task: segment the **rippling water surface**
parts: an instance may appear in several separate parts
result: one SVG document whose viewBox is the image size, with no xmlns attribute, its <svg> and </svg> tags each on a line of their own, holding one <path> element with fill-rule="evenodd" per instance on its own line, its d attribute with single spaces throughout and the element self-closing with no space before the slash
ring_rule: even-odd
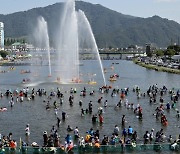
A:
<svg viewBox="0 0 180 154">
<path fill-rule="evenodd" d="M 147 97 L 138 100 L 135 93 L 131 90 L 136 84 L 141 88 L 141 92 L 146 92 L 149 86 L 157 83 L 159 87 L 166 85 L 168 89 L 174 88 L 176 89 L 180 89 L 180 77 L 179 75 L 160 72 L 143 68 L 134 64 L 130 61 L 103 61 L 104 67 L 108 69 L 105 75 L 109 85 L 113 85 L 111 86 L 121 88 L 129 87 L 130 91 L 127 97 L 130 103 L 139 104 L 143 107 L 143 120 L 141 121 L 135 116 L 132 110 L 128 110 L 123 106 L 117 109 L 115 106 L 120 98 L 118 94 L 115 98 L 110 96 L 111 92 L 108 94 L 101 94 L 98 92 L 99 86 L 102 86 L 103 82 L 100 73 L 95 64 L 93 66 L 93 61 L 82 61 L 84 65 L 81 68 L 84 81 L 88 82 L 88 77 L 85 75 L 89 73 L 90 68 L 94 68 L 92 73 L 97 75 L 93 77 L 96 82 L 97 80 L 97 85 L 79 84 L 58 84 L 54 82 L 37 83 L 33 83 L 30 85 L 25 85 L 21 84 L 22 78 L 28 78 L 29 74 L 20 74 L 21 70 L 27 68 L 24 66 L 17 66 L 15 70 L 0 74 L 0 91 L 5 93 L 6 89 L 19 89 L 28 86 L 30 90 L 34 87 L 36 91 L 39 88 L 45 88 L 48 93 L 52 90 L 56 90 L 58 86 L 64 94 L 64 104 L 59 106 L 58 115 L 61 119 L 62 110 L 66 112 L 68 116 L 65 122 L 62 122 L 58 131 L 61 137 L 62 142 L 67 133 L 66 129 L 69 124 L 74 128 L 74 127 L 78 126 L 81 135 L 85 135 L 86 131 L 92 128 L 100 130 L 100 139 L 105 134 L 110 136 L 111 135 L 116 124 L 121 128 L 121 118 L 124 113 L 127 120 L 126 127 L 131 126 L 138 132 L 139 137 L 142 137 L 146 130 L 150 131 L 152 127 L 157 131 L 163 128 L 167 135 L 172 134 L 174 138 L 180 132 L 180 128 L 178 128 L 179 120 L 175 117 L 176 111 L 172 109 L 169 112 L 165 111 L 169 124 L 167 127 L 163 127 L 159 120 L 158 122 L 153 114 L 155 113 L 155 108 L 160 104 L 150 105 Z M 42 101 L 48 97 L 47 96 L 37 97 L 36 96 L 35 101 L 25 101 L 22 103 L 16 103 L 12 109 L 10 106 L 9 101 L 6 97 L 0 98 L 0 107 L 7 107 L 7 112 L 0 112 L 0 133 L 3 134 L 8 135 L 9 131 L 13 133 L 13 137 L 18 141 L 20 137 L 25 141 L 25 127 L 28 122 L 30 126 L 31 133 L 29 141 L 31 142 L 35 141 L 41 145 L 43 142 L 43 131 L 50 131 L 53 125 L 56 125 L 56 118 L 53 106 L 50 110 L 46 110 L 46 104 Z M 81 118 L 81 108 L 79 105 L 79 100 L 83 101 L 82 107 L 86 109 L 90 100 L 93 102 L 93 114 L 97 114 L 98 107 L 103 106 L 103 104 L 97 104 L 97 99 L 102 96 L 104 100 L 108 99 L 108 107 L 104 109 L 104 124 L 102 125 L 97 124 L 93 125 L 91 121 L 92 115 L 88 114 Z M 77 89 L 77 93 L 74 96 L 74 103 L 72 107 L 68 104 L 68 99 L 70 95 L 69 91 L 71 87 Z M 108 80 L 109 76 L 114 73 L 116 73 L 120 76 L 115 83 L 110 83 Z M 80 92 L 83 88 L 85 86 L 88 92 L 86 97 L 81 97 Z M 171 100 L 168 93 L 164 98 L 166 103 Z M 95 96 L 90 96 L 89 93 L 91 90 L 95 90 Z M 54 100 L 60 101 L 53 97 L 50 101 L 52 107 Z M 120 64 L 114 64 L 114 70 L 110 69 L 110 66 L 116 62 Z M 0 70 L 8 70 L 8 67 L 0 67 Z M 41 67 L 46 71 L 48 66 Z M 176 108 L 180 109 L 179 101 Z"/>
</svg>

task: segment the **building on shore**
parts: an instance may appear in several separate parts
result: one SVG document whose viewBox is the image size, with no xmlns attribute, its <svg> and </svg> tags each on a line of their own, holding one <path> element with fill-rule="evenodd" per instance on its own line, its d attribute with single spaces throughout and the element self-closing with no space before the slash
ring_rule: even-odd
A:
<svg viewBox="0 0 180 154">
<path fill-rule="evenodd" d="M 172 55 L 172 59 L 175 63 L 176 62 L 180 63 L 180 55 L 174 55 L 173 57 Z"/>
<path fill-rule="evenodd" d="M 4 23 L 2 22 L 0 22 L 0 50 L 4 50 Z"/>
<path fill-rule="evenodd" d="M 157 48 L 155 44 L 150 43 L 146 43 L 146 54 L 148 55 L 152 55 L 153 53 Z"/>
<path fill-rule="evenodd" d="M 18 52 L 21 51 L 19 52 L 24 51 L 28 51 L 34 49 L 34 46 L 32 44 L 17 42 L 16 42 L 11 45 L 11 49 L 12 51 L 16 51 Z"/>
</svg>

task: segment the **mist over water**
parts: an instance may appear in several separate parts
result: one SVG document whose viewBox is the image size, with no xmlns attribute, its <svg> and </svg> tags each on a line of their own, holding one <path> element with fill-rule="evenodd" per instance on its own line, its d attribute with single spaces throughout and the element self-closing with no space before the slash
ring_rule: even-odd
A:
<svg viewBox="0 0 180 154">
<path fill-rule="evenodd" d="M 87 18 L 82 10 L 79 10 L 78 13 L 78 18 L 79 34 L 79 44 L 81 49 L 83 49 L 83 52 L 89 52 L 94 55 L 95 62 L 97 62 L 97 66 L 96 70 L 97 69 L 101 70 L 102 76 L 104 83 L 105 86 L 106 84 L 105 76 L 104 74 L 103 67 L 100 57 L 98 49 L 93 33 L 89 22 Z M 99 69 L 98 67 L 99 65 Z"/>
<path fill-rule="evenodd" d="M 70 82 L 74 79 L 79 79 L 84 80 L 83 76 L 80 76 L 80 74 L 87 76 L 89 75 L 86 74 L 90 74 L 88 78 L 91 79 L 94 73 L 94 69 L 98 69 L 102 74 L 102 76 L 105 86 L 106 82 L 101 61 L 96 43 L 91 27 L 87 18 L 82 10 L 76 11 L 75 8 L 75 0 L 67 0 L 66 5 L 65 3 L 63 14 L 61 18 L 59 36 L 58 34 L 57 48 L 58 52 L 57 53 L 58 61 L 59 65 L 57 67 L 57 77 L 61 77 L 60 78 L 63 83 Z M 81 70 L 79 66 L 80 63 L 79 58 L 79 54 L 83 54 L 84 53 L 89 53 L 94 60 L 94 63 L 97 63 L 96 68 L 93 68 L 89 69 L 85 72 L 81 72 Z"/>
<path fill-rule="evenodd" d="M 50 77 L 52 74 L 52 78 L 47 80 L 50 81 L 57 81 L 61 83 L 76 83 L 80 82 L 86 83 L 94 78 L 95 78 L 96 74 L 94 74 L 94 69 L 99 70 L 98 75 L 102 75 L 103 81 L 106 86 L 106 82 L 100 57 L 97 45 L 90 25 L 88 20 L 82 10 L 75 11 L 75 0 L 67 0 L 64 6 L 63 13 L 60 19 L 60 23 L 55 30 L 57 35 L 54 35 L 55 44 L 53 53 L 50 55 L 50 49 L 47 23 L 43 17 L 39 17 L 37 21 L 37 25 L 34 31 L 33 41 L 35 47 L 41 49 L 33 53 L 33 64 L 38 66 L 32 69 L 38 73 L 38 77 L 44 81 L 46 81 L 46 77 L 49 75 Z M 80 54 L 89 54 L 94 61 L 96 68 L 88 66 L 88 70 L 85 71 L 80 69 L 80 64 L 83 62 L 80 62 Z M 43 69 L 40 68 L 45 65 L 49 65 L 49 69 L 46 76 L 44 76 L 44 72 L 40 73 Z"/>
<path fill-rule="evenodd" d="M 32 73 L 30 76 L 30 80 L 33 82 L 45 82 L 47 81 L 47 77 L 52 75 L 51 66 L 50 48 L 49 41 L 48 28 L 47 23 L 43 17 L 41 15 L 37 20 L 37 24 L 35 27 L 33 35 L 33 41 L 34 47 L 38 50 L 35 50 L 31 51 L 32 57 L 32 65 L 30 68 Z M 48 70 L 45 72 L 42 71 L 42 67 L 45 65 L 48 66 Z"/>
<path fill-rule="evenodd" d="M 74 79 L 79 79 L 79 51 L 78 34 L 77 15 L 75 9 L 75 1 L 73 0 L 68 0 L 66 4 L 65 5 L 62 17 L 61 18 L 61 22 L 59 34 L 57 39 L 58 39 L 57 43 L 59 43 L 56 45 L 57 49 L 56 50 L 58 59 L 57 60 L 57 77 L 60 77 L 60 80 L 64 83 L 71 82 L 73 78 Z"/>
</svg>

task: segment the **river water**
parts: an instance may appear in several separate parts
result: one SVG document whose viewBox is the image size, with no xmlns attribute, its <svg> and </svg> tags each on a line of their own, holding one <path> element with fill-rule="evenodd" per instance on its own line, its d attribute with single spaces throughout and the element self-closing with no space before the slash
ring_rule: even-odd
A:
<svg viewBox="0 0 180 154">
<path fill-rule="evenodd" d="M 83 70 L 85 76 L 89 70 L 93 68 L 93 73 L 95 73 L 94 80 L 97 81 L 97 85 L 79 84 L 60 84 L 49 82 L 44 83 L 34 86 L 35 90 L 39 88 L 45 88 L 48 93 L 52 90 L 56 90 L 58 86 L 64 94 L 64 104 L 59 106 L 58 115 L 61 119 L 62 110 L 66 112 L 68 116 L 65 122 L 62 122 L 58 131 L 61 137 L 61 141 L 64 142 L 64 139 L 67 134 L 66 128 L 70 124 L 74 129 L 77 125 L 81 135 L 85 135 L 87 131 L 91 128 L 100 130 L 100 138 L 102 139 L 103 135 L 111 135 L 116 124 L 121 128 L 121 118 L 124 113 L 127 121 L 126 128 L 131 127 L 138 132 L 138 135 L 141 139 L 146 130 L 150 131 L 153 127 L 157 133 L 157 131 L 163 128 L 167 135 L 173 135 L 174 139 L 180 132 L 180 128 L 178 128 L 179 121 L 176 117 L 176 112 L 173 108 L 169 112 L 165 111 L 169 125 L 166 127 L 162 126 L 160 120 L 158 122 L 154 115 L 156 106 L 159 106 L 159 103 L 151 105 L 150 106 L 148 97 L 137 99 L 136 95 L 132 90 L 135 85 L 137 85 L 141 88 L 141 92 L 146 92 L 150 85 L 157 84 L 161 88 L 164 84 L 169 89 L 175 88 L 176 90 L 180 88 L 180 77 L 179 75 L 156 71 L 147 69 L 134 64 L 132 61 L 126 61 L 122 60 L 116 61 L 103 61 L 103 65 L 107 70 L 106 76 L 107 84 L 121 89 L 124 88 L 129 87 L 130 91 L 127 97 L 126 97 L 130 103 L 139 104 L 143 107 L 143 120 L 139 120 L 132 111 L 127 109 L 123 106 L 117 109 L 115 106 L 118 102 L 120 98 L 118 94 L 116 97 L 111 97 L 111 92 L 108 94 L 101 94 L 98 92 L 99 86 L 103 85 L 102 77 L 100 72 L 96 65 L 90 60 L 81 62 L 85 65 L 79 67 Z M 25 141 L 25 130 L 26 124 L 29 124 L 31 133 L 29 140 L 31 144 L 34 140 L 42 146 L 43 140 L 43 131 L 47 131 L 49 133 L 53 125 L 56 125 L 56 116 L 53 108 L 46 110 L 46 104 L 42 101 L 48 97 L 46 96 L 39 97 L 37 96 L 34 101 L 25 101 L 22 103 L 15 103 L 11 109 L 9 102 L 9 98 L 4 97 L 0 99 L 0 107 L 7 107 L 7 111 L 3 112 L 0 112 L 0 133 L 7 136 L 11 131 L 14 137 L 18 142 L 20 137 Z M 16 66 L 16 70 L 9 71 L 8 73 L 0 73 L 0 91 L 4 93 L 8 89 L 14 90 L 15 89 L 20 89 L 27 86 L 31 89 L 34 88 L 27 85 L 20 84 L 23 78 L 28 78 L 30 74 L 20 74 L 21 69 L 27 69 L 27 66 Z M 85 109 L 88 108 L 88 104 L 91 100 L 93 103 L 93 114 L 97 114 L 98 108 L 104 104 L 98 104 L 97 101 L 102 95 L 103 101 L 108 100 L 108 107 L 104 109 L 104 122 L 103 126 L 98 123 L 94 125 L 92 124 L 91 119 L 92 115 L 88 114 L 82 117 L 81 114 L 81 108 Z M 74 96 L 74 103 L 72 107 L 69 104 L 68 99 L 70 95 L 69 91 L 71 87 L 77 89 L 77 93 Z M 115 73 L 119 74 L 117 81 L 113 83 L 108 81 L 110 75 Z M 81 97 L 80 92 L 85 86 L 88 92 L 86 97 Z M 171 100 L 168 93 L 164 98 L 166 103 Z M 95 90 L 95 96 L 90 96 L 89 93 L 91 90 Z M 58 99 L 53 97 L 50 101 L 52 107 L 53 106 L 53 102 Z M 0 70 L 8 70 L 8 67 L 0 67 Z M 48 66 L 43 66 L 44 72 L 47 72 Z M 79 100 L 83 101 L 82 107 L 79 106 Z M 178 101 L 176 108 L 180 110 L 180 106 Z M 111 69 L 112 63 L 114 63 L 113 65 L 114 69 Z"/>
</svg>

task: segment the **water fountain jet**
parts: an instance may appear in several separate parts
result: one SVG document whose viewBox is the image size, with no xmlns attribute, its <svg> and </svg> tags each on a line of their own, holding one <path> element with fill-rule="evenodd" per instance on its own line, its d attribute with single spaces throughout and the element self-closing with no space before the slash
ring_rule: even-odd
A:
<svg viewBox="0 0 180 154">
<path fill-rule="evenodd" d="M 59 73 L 57 73 L 57 77 L 61 79 L 59 80 L 64 83 L 71 82 L 72 80 L 76 82 L 80 81 L 80 73 L 79 64 L 80 64 L 79 60 L 79 56 L 80 50 L 83 51 L 86 49 L 90 50 L 90 54 L 95 55 L 95 58 L 99 63 L 103 79 L 104 85 L 106 85 L 106 82 L 104 74 L 103 69 L 102 63 L 100 58 L 98 49 L 92 30 L 88 20 L 82 10 L 76 11 L 75 8 L 75 0 L 68 0 L 65 4 L 63 14 L 61 18 L 61 22 L 59 34 L 58 36 L 59 40 L 57 43 L 58 54 L 57 54 L 59 66 L 58 66 L 57 70 L 59 70 Z"/>
<path fill-rule="evenodd" d="M 31 81 L 34 82 L 46 82 L 47 80 L 44 75 L 46 73 L 46 77 L 50 77 L 52 76 L 51 65 L 50 48 L 49 42 L 48 27 L 47 23 L 43 17 L 41 16 L 37 18 L 37 25 L 34 31 L 33 36 L 34 45 L 36 50 L 31 51 L 32 55 L 33 55 L 32 60 L 32 65 L 31 67 L 34 73 L 34 76 L 31 76 Z M 42 65 L 43 67 L 44 65 L 48 65 L 48 72 L 47 72 L 44 73 L 42 69 Z"/>
</svg>

